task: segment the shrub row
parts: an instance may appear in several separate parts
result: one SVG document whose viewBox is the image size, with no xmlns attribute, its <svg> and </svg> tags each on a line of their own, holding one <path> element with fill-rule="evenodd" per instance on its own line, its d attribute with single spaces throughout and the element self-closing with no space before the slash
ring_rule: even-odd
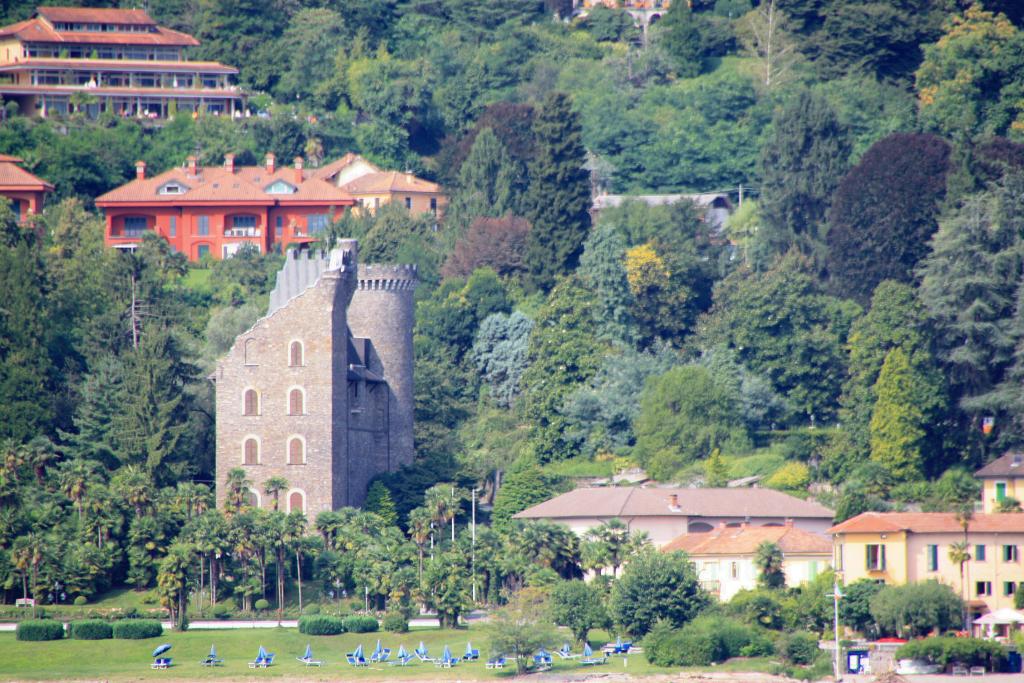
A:
<svg viewBox="0 0 1024 683">
<path fill-rule="evenodd" d="M 910 641 L 894 653 L 897 659 L 928 659 L 945 668 L 954 663 L 969 666 L 984 666 L 990 671 L 999 670 L 1003 665 L 1006 655 L 1000 643 L 973 638 L 962 638 L 943 636 Z"/>
<path fill-rule="evenodd" d="M 19 622 L 16 628 L 16 639 L 20 641 L 48 641 L 62 639 L 64 636 L 64 627 L 62 622 L 49 619 L 33 619 Z"/>
<path fill-rule="evenodd" d="M 94 640 L 111 639 L 113 636 L 113 627 L 109 622 L 98 619 L 90 619 L 86 620 L 73 621 L 69 624 L 68 635 L 69 638 L 80 640 Z"/>
<path fill-rule="evenodd" d="M 340 618 L 327 615 L 307 615 L 299 618 L 298 623 L 299 632 L 308 635 L 336 635 L 346 631 L 344 620 Z"/>
<path fill-rule="evenodd" d="M 644 649 L 649 662 L 659 666 L 706 666 L 738 656 L 762 656 L 772 654 L 774 649 L 770 640 L 761 630 L 734 619 L 717 616 L 699 617 L 677 631 L 669 622 L 659 621 L 644 640 Z"/>
<path fill-rule="evenodd" d="M 157 637 L 163 634 L 163 630 L 161 622 L 156 620 L 140 619 L 131 619 L 114 622 L 113 627 L 113 637 L 119 639 L 141 639 Z"/>
<path fill-rule="evenodd" d="M 346 631 L 354 633 L 361 633 L 376 632 L 379 627 L 378 621 L 373 616 L 353 615 L 344 619 L 344 626 Z"/>
</svg>

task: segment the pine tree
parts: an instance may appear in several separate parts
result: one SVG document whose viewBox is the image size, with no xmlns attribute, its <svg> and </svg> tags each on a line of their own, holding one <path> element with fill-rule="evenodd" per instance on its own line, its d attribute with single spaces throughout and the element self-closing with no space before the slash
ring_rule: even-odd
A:
<svg viewBox="0 0 1024 683">
<path fill-rule="evenodd" d="M 490 128 L 485 128 L 478 134 L 469 154 L 460 168 L 458 177 L 457 190 L 453 195 L 451 204 L 447 212 L 447 221 L 455 237 L 461 237 L 477 217 L 499 217 L 513 210 L 513 192 L 519 173 L 504 146 Z"/>
<path fill-rule="evenodd" d="M 629 286 L 625 264 L 626 242 L 617 226 L 605 222 L 597 225 L 586 240 L 578 271 L 581 279 L 594 294 L 597 300 L 594 313 L 594 317 L 598 324 L 598 335 L 609 341 L 618 341 L 633 345 L 636 337 L 632 312 L 635 300 Z"/>
<path fill-rule="evenodd" d="M 870 426 L 871 459 L 886 468 L 896 482 L 917 480 L 921 478 L 924 464 L 922 454 L 927 414 L 920 401 L 923 386 L 920 375 L 916 373 L 907 354 L 901 348 L 897 347 L 888 352 L 875 387 L 878 398 L 873 410 Z"/>
<path fill-rule="evenodd" d="M 808 91 L 801 91 L 778 111 L 773 119 L 771 133 L 762 153 L 762 186 L 760 207 L 764 225 L 760 235 L 762 242 L 775 253 L 784 253 L 794 244 L 806 255 L 816 255 L 819 260 L 824 256 L 824 225 L 832 194 L 847 168 L 851 147 L 847 132 L 826 100 Z"/>
<path fill-rule="evenodd" d="M 398 520 L 398 515 L 394 501 L 388 488 L 380 480 L 375 480 L 368 489 L 366 499 L 363 508 L 368 512 L 372 512 L 378 515 L 390 526 L 397 524 Z"/>
<path fill-rule="evenodd" d="M 573 110 L 568 96 L 562 93 L 552 93 L 543 102 L 534 120 L 535 154 L 529 170 L 530 182 L 527 199 L 527 214 L 531 227 L 527 242 L 528 286 L 534 290 L 549 290 L 558 276 L 575 269 L 590 227 L 589 209 L 591 204 L 589 176 L 585 168 L 586 156 L 579 119 Z"/>
</svg>

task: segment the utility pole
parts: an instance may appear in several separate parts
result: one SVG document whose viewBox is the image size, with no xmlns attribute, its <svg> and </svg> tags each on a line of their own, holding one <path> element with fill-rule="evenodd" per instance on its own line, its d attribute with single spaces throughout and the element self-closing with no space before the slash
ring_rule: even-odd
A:
<svg viewBox="0 0 1024 683">
<path fill-rule="evenodd" d="M 741 182 L 738 187 L 738 208 L 742 208 L 744 200 L 743 186 Z"/>
<path fill-rule="evenodd" d="M 475 554 L 476 532 L 476 497 L 478 488 L 474 487 L 471 492 L 471 564 L 472 586 L 472 598 L 475 604 L 477 598 L 477 591 L 475 569 Z"/>
<path fill-rule="evenodd" d="M 834 667 L 834 678 L 837 683 L 842 680 L 840 664 L 841 656 L 839 630 L 839 601 L 843 596 L 838 585 L 838 580 L 837 576 L 834 580 L 833 590 L 832 595 L 834 603 L 834 644 L 835 648 Z"/>
<path fill-rule="evenodd" d="M 452 487 L 451 492 L 452 506 L 451 531 L 451 539 L 454 544 L 455 538 L 455 489 L 456 488 Z"/>
</svg>

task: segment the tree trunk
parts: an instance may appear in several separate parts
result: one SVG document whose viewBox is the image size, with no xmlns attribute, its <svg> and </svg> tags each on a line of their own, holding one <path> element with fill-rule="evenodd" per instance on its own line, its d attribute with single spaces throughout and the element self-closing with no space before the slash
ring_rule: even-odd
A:
<svg viewBox="0 0 1024 683">
<path fill-rule="evenodd" d="M 285 594 L 284 587 L 284 548 L 279 546 L 277 553 L 278 587 L 278 619 L 279 625 L 283 618 L 284 598 Z"/>
<path fill-rule="evenodd" d="M 211 567 L 211 577 L 210 581 L 211 585 L 211 607 L 216 606 L 217 596 L 217 575 L 219 568 L 215 554 L 211 553 L 210 563 Z"/>
<path fill-rule="evenodd" d="M 296 551 L 296 562 L 298 599 L 299 612 L 301 614 L 303 606 L 301 576 L 301 550 L 297 548 Z"/>
</svg>

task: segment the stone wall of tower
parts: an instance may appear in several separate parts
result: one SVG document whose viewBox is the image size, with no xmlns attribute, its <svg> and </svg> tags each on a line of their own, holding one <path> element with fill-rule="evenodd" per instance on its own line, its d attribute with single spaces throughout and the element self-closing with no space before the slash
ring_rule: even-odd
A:
<svg viewBox="0 0 1024 683">
<path fill-rule="evenodd" d="M 348 310 L 348 324 L 353 336 L 371 340 L 366 364 L 369 370 L 382 376 L 386 383 L 382 388 L 388 393 L 375 397 L 376 405 L 387 407 L 386 439 L 378 437 L 371 445 L 364 434 L 353 431 L 351 439 L 353 458 L 358 450 L 369 449 L 374 471 L 392 471 L 412 462 L 414 454 L 413 429 L 413 363 L 414 292 L 418 281 L 415 265 L 386 265 L 364 265 L 359 270 L 355 292 Z"/>
<path fill-rule="evenodd" d="M 280 275 L 270 313 L 237 339 L 225 357 L 218 362 L 213 378 L 216 385 L 216 434 L 217 502 L 222 507 L 226 477 L 230 469 L 241 466 L 259 497 L 263 508 L 271 507 L 262 487 L 269 477 L 280 476 L 289 481 L 289 488 L 281 494 L 281 510 L 289 510 L 290 493 L 301 492 L 305 499 L 305 511 L 311 520 L 320 512 L 352 504 L 348 499 L 349 486 L 346 476 L 348 457 L 347 421 L 348 406 L 345 382 L 348 366 L 346 310 L 355 286 L 355 255 L 333 254 L 329 269 L 316 261 L 329 261 L 323 254 L 293 251 Z M 289 464 L 288 445 L 296 437 L 305 443 L 305 463 Z M 259 463 L 245 465 L 244 442 L 253 437 L 259 444 Z M 289 414 L 289 394 L 296 388 L 304 394 L 303 414 Z M 245 415 L 245 391 L 256 390 L 260 405 L 256 415 Z M 302 344 L 302 364 L 291 364 L 291 342 Z M 316 272 L 314 278 L 303 275 Z"/>
</svg>

